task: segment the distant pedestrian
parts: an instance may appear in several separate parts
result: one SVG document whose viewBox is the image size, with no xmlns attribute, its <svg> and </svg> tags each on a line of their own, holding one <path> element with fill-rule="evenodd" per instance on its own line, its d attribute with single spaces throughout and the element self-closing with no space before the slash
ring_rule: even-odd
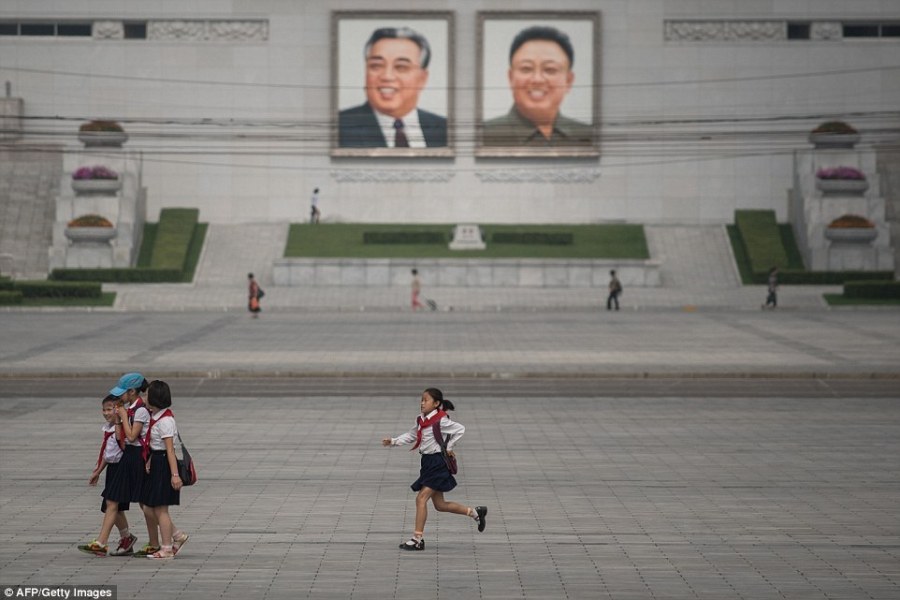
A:
<svg viewBox="0 0 900 600">
<path fill-rule="evenodd" d="M 320 211 L 318 207 L 319 195 L 319 188 L 315 188 L 311 197 L 310 204 L 311 204 L 310 219 L 310 224 L 318 224 L 320 219 Z"/>
<path fill-rule="evenodd" d="M 421 293 L 421 281 L 418 275 L 417 269 L 412 269 L 411 272 L 412 277 L 411 288 L 411 300 L 412 310 L 415 311 L 420 308 L 424 308 L 424 305 L 418 300 Z"/>
<path fill-rule="evenodd" d="M 253 317 L 256 318 L 261 311 L 260 300 L 264 294 L 254 277 L 254 273 L 248 273 L 248 309 Z"/>
<path fill-rule="evenodd" d="M 478 532 L 483 532 L 486 524 L 485 518 L 488 510 L 485 506 L 468 507 L 444 500 L 444 493 L 453 490 L 457 484 L 449 465 L 455 463 L 455 456 L 452 449 L 466 431 L 464 426 L 451 420 L 446 413 L 455 409 L 452 402 L 444 399 L 441 390 L 429 387 L 422 394 L 420 402 L 421 415 L 417 417 L 415 426 L 409 431 L 395 438 L 383 438 L 382 445 L 386 447 L 414 444 L 412 450 L 418 449 L 421 459 L 420 477 L 411 485 L 411 489 L 417 492 L 415 526 L 412 538 L 400 545 L 400 549 L 412 551 L 425 550 L 424 531 L 427 515 L 427 504 L 430 499 L 437 511 L 465 515 L 476 521 Z"/>
<path fill-rule="evenodd" d="M 620 281 L 618 278 L 615 270 L 610 270 L 610 280 L 608 286 L 609 294 L 607 300 L 607 310 L 612 310 L 614 304 L 617 311 L 619 310 L 619 302 L 618 298 L 623 289 Z"/>
<path fill-rule="evenodd" d="M 769 270 L 767 284 L 767 290 L 768 294 L 765 303 L 762 308 L 765 309 L 770 307 L 774 310 L 777 306 L 778 273 L 778 268 L 774 266 Z"/>
</svg>

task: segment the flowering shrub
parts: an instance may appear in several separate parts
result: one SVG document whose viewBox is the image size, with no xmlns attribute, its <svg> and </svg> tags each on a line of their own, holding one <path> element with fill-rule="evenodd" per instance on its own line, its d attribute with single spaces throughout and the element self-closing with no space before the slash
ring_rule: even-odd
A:
<svg viewBox="0 0 900 600">
<path fill-rule="evenodd" d="M 832 221 L 828 226 L 830 228 L 842 229 L 849 228 L 874 228 L 875 224 L 860 215 L 849 215 L 844 215 Z"/>
<path fill-rule="evenodd" d="M 73 173 L 72 178 L 76 180 L 114 180 L 119 178 L 118 174 L 114 171 L 104 166 L 99 166 L 89 167 L 85 166 L 78 169 Z"/>
<path fill-rule="evenodd" d="M 866 180 L 865 175 L 857 169 L 852 167 L 840 166 L 840 167 L 821 168 L 816 172 L 816 176 L 818 179 L 829 180 Z"/>
<path fill-rule="evenodd" d="M 124 132 L 124 130 L 120 124 L 114 121 L 108 120 L 93 120 L 83 124 L 79 128 L 79 132 Z"/>
<path fill-rule="evenodd" d="M 827 121 L 829 122 L 824 122 L 811 131 L 814 134 L 824 133 L 835 134 L 855 134 L 859 132 L 856 129 L 844 122 L 840 121 Z"/>
<path fill-rule="evenodd" d="M 112 228 L 113 224 L 108 220 L 100 215 L 92 214 L 87 214 L 74 219 L 68 223 L 68 227 L 99 227 Z"/>
</svg>

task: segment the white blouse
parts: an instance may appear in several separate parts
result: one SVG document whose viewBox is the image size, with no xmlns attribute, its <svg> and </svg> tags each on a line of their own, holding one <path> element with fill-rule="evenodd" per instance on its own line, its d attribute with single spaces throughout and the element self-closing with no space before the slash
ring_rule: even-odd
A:
<svg viewBox="0 0 900 600">
<path fill-rule="evenodd" d="M 450 438 L 447 444 L 448 450 L 452 449 L 465 432 L 465 426 L 452 420 L 446 416 L 440 420 L 441 433 L 445 438 L 449 434 Z M 436 440 L 431 426 L 427 426 L 422 429 L 422 440 L 418 450 L 422 454 L 430 454 L 439 453 L 441 450 L 440 446 Z M 418 421 L 410 431 L 390 440 L 392 446 L 398 446 L 410 444 L 414 444 L 417 438 Z M 433 411 L 424 416 L 426 420 L 434 415 L 438 411 Z"/>
</svg>

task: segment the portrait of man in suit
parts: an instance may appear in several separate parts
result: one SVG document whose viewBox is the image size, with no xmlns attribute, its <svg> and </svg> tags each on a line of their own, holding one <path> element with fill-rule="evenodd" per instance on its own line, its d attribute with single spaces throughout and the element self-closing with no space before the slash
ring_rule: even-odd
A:
<svg viewBox="0 0 900 600">
<path fill-rule="evenodd" d="M 420 97 L 429 80 L 429 67 L 432 57 L 432 49 L 424 35 L 409 27 L 379 27 L 372 32 L 362 49 L 365 63 L 365 102 L 339 111 L 337 145 L 341 148 L 439 148 L 448 146 L 447 117 L 419 108 Z"/>
</svg>

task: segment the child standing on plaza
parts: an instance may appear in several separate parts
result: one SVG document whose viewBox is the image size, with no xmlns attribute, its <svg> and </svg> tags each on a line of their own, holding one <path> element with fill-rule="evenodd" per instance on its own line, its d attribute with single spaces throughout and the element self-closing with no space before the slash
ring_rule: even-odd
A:
<svg viewBox="0 0 900 600">
<path fill-rule="evenodd" d="M 165 382 L 157 380 L 150 383 L 147 396 L 147 401 L 152 415 L 145 438 L 147 454 L 147 476 L 142 492 L 141 500 L 143 505 L 152 512 L 155 520 L 158 524 L 161 546 L 159 550 L 147 556 L 152 559 L 172 559 L 177 551 L 174 547 L 176 533 L 174 524 L 169 514 L 169 506 L 180 505 L 180 490 L 183 484 L 178 473 L 175 449 L 175 440 L 178 436 L 177 426 L 170 407 L 172 403 L 170 388 Z"/>
<path fill-rule="evenodd" d="M 423 392 L 420 402 L 421 415 L 417 417 L 416 424 L 410 431 L 394 438 L 383 438 L 382 445 L 388 447 L 414 443 L 413 449 L 417 449 L 421 455 L 420 477 L 410 486 L 417 493 L 415 527 L 412 538 L 399 546 L 401 550 L 424 550 L 424 531 L 427 515 L 427 504 L 430 499 L 436 510 L 469 516 L 477 522 L 479 532 L 485 531 L 487 507 L 479 506 L 473 508 L 444 500 L 444 493 L 453 490 L 458 485 L 450 471 L 443 455 L 441 444 L 434 436 L 434 424 L 439 422 L 441 435 L 448 437 L 445 445 L 448 456 L 455 457 L 452 448 L 465 432 L 464 426 L 451 420 L 446 413 L 455 409 L 452 402 L 443 398 L 441 390 L 430 387 Z"/>
<path fill-rule="evenodd" d="M 107 543 L 113 524 L 118 528 L 120 537 L 118 548 L 111 554 L 118 555 L 130 554 L 137 538 L 129 532 L 129 526 L 124 511 L 129 510 L 129 503 L 107 499 L 126 497 L 121 490 L 116 489 L 115 485 L 121 485 L 122 479 L 117 476 L 124 445 L 121 425 L 119 425 L 116 410 L 119 398 L 108 394 L 102 401 L 102 413 L 106 423 L 102 426 L 103 438 L 97 463 L 89 479 L 89 485 L 96 486 L 101 473 L 106 469 L 105 484 L 102 493 L 101 513 L 105 513 L 99 537 L 88 544 L 79 546 L 80 551 L 104 557 L 109 553 Z"/>
</svg>

